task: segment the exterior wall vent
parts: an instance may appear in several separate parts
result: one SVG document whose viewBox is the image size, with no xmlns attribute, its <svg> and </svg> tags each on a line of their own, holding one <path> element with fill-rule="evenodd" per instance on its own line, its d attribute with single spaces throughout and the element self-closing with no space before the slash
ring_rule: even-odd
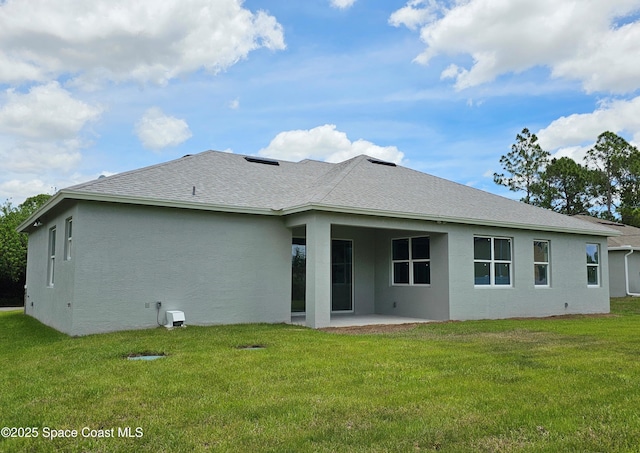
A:
<svg viewBox="0 0 640 453">
<path fill-rule="evenodd" d="M 371 158 L 367 159 L 369 162 L 377 165 L 381 165 L 393 167 L 394 167 L 398 166 L 394 163 Z"/>
<path fill-rule="evenodd" d="M 244 159 L 249 162 L 262 164 L 275 166 L 279 166 L 279 162 L 276 160 L 269 159 L 265 158 L 248 156 L 245 156 Z"/>
</svg>

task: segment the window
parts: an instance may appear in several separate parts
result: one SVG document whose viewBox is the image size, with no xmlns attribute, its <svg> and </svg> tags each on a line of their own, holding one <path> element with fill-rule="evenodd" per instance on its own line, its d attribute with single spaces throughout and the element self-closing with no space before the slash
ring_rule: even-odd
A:
<svg viewBox="0 0 640 453">
<path fill-rule="evenodd" d="M 512 242 L 510 238 L 474 237 L 474 283 L 478 286 L 511 286 L 511 271 L 512 259 L 511 244 Z"/>
<path fill-rule="evenodd" d="M 48 286 L 54 286 L 55 264 L 56 238 L 56 228 L 54 227 L 49 230 L 49 258 L 48 263 L 47 282 Z"/>
<path fill-rule="evenodd" d="M 306 238 L 296 238 L 294 237 L 292 241 L 292 295 L 291 310 L 295 313 L 305 313 L 306 284 Z"/>
<path fill-rule="evenodd" d="M 549 241 L 539 240 L 541 241 L 536 240 L 533 242 L 534 254 L 534 286 L 549 286 Z"/>
<path fill-rule="evenodd" d="M 599 285 L 599 244 L 587 244 L 586 247 L 587 271 L 587 278 L 588 286 L 594 287 Z"/>
<path fill-rule="evenodd" d="M 430 242 L 428 236 L 419 237 L 395 239 L 392 240 L 392 281 L 394 285 L 430 285 Z"/>
<path fill-rule="evenodd" d="M 72 238 L 72 218 L 68 218 L 66 221 L 65 228 L 65 239 L 66 237 L 65 246 L 65 260 L 71 260 Z"/>
</svg>

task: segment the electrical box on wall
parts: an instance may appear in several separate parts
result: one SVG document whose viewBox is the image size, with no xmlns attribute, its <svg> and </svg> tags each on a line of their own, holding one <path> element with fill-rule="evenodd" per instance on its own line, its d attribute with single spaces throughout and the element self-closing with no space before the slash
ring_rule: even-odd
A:
<svg viewBox="0 0 640 453">
<path fill-rule="evenodd" d="M 164 326 L 168 328 L 177 327 L 184 327 L 185 317 L 184 312 L 175 310 L 166 311 L 166 316 L 167 322 Z"/>
</svg>

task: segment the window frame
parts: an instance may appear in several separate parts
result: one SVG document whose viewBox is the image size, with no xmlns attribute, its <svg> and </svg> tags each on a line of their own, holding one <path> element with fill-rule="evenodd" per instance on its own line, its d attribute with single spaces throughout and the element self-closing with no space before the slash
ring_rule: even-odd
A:
<svg viewBox="0 0 640 453">
<path fill-rule="evenodd" d="M 551 267 L 550 263 L 551 259 L 551 249 L 550 240 L 544 239 L 533 239 L 534 257 L 533 261 L 534 269 L 534 287 L 539 288 L 547 288 L 551 287 L 551 275 L 550 271 Z M 536 247 L 536 243 L 547 243 L 546 252 L 546 261 L 536 261 L 535 252 Z M 536 283 L 536 266 L 546 266 L 546 278 L 547 282 L 544 284 L 540 284 Z"/>
<path fill-rule="evenodd" d="M 54 226 L 49 229 L 48 248 L 48 255 L 47 278 L 47 287 L 53 287 L 55 282 L 55 270 L 56 248 L 56 226 Z"/>
<path fill-rule="evenodd" d="M 474 284 L 474 288 L 514 288 L 513 276 L 514 274 L 513 267 L 513 254 L 514 241 L 512 237 L 501 236 L 473 235 L 473 264 L 474 276 L 473 280 Z M 476 258 L 475 249 L 475 239 L 490 239 L 490 247 L 491 255 L 490 259 Z M 489 264 L 489 284 L 480 284 L 476 283 L 475 267 L 477 263 L 485 263 Z M 495 240 L 507 240 L 509 244 L 510 257 L 509 260 L 500 259 L 496 259 L 495 254 Z M 500 265 L 498 264 L 508 265 L 509 271 L 509 284 L 496 284 L 496 265 Z"/>
<path fill-rule="evenodd" d="M 419 236 L 415 236 L 392 238 L 391 241 L 391 286 L 414 286 L 427 287 L 431 286 L 431 252 L 430 235 L 421 235 Z M 428 258 L 413 258 L 413 239 L 427 239 L 428 249 Z M 408 259 L 394 259 L 394 241 L 408 240 Z M 428 269 L 428 283 L 415 283 L 415 269 L 414 265 L 418 263 L 427 263 Z M 396 283 L 396 275 L 395 268 L 397 263 L 408 263 L 409 282 Z"/>
<path fill-rule="evenodd" d="M 600 259 L 600 244 L 596 243 L 586 243 L 585 249 L 586 253 L 587 285 L 588 288 L 599 288 L 601 285 Z M 596 246 L 595 256 L 597 257 L 597 262 L 593 263 L 589 263 L 589 256 L 590 256 L 588 252 L 589 246 Z M 596 272 L 596 284 L 589 283 L 589 268 L 595 268 Z"/>
<path fill-rule="evenodd" d="M 66 261 L 71 261 L 72 245 L 72 239 L 73 219 L 72 217 L 68 217 L 65 222 L 65 236 L 64 259 Z"/>
</svg>

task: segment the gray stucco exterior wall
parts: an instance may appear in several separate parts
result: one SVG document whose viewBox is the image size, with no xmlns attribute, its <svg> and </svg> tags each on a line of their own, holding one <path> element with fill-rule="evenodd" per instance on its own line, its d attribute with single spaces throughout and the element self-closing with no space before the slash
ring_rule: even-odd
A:
<svg viewBox="0 0 640 453">
<path fill-rule="evenodd" d="M 376 287 L 376 312 L 381 314 L 408 317 L 436 320 L 449 320 L 449 292 L 448 239 L 447 234 L 430 232 L 431 226 L 425 224 L 422 231 L 418 230 L 380 230 L 377 235 L 378 247 L 376 255 L 376 268 L 377 272 Z M 418 237 L 421 236 L 430 236 L 430 254 L 431 284 L 427 286 L 416 285 L 416 286 L 392 285 L 392 262 L 391 258 L 392 240 L 402 238 Z"/>
<path fill-rule="evenodd" d="M 609 311 L 609 272 L 606 237 L 524 230 L 325 212 L 302 213 L 286 217 L 215 212 L 86 201 L 68 203 L 29 235 L 26 313 L 59 330 L 74 335 L 154 327 L 164 322 L 166 310 L 183 310 L 187 324 L 222 324 L 291 321 L 291 248 L 293 231 L 307 231 L 307 321 L 318 327 L 328 325 L 331 315 L 330 239 L 353 240 L 353 298 L 355 315 L 380 314 L 439 320 L 490 319 L 527 316 L 536 317 L 576 313 L 605 313 Z M 474 236 L 502 237 L 512 239 L 512 285 L 508 287 L 479 287 L 474 285 Z M 395 238 L 430 236 L 431 285 L 425 286 L 392 285 L 391 242 Z M 550 241 L 550 286 L 544 288 L 534 287 L 533 240 Z M 586 243 L 600 245 L 599 286 L 587 287 Z M 47 273 L 49 230 L 57 227 L 55 285 L 47 287 Z M 63 260 L 65 221 L 73 217 L 73 252 L 70 260 Z M 159 314 L 155 308 L 155 301 L 163 303 Z"/>
<path fill-rule="evenodd" d="M 634 251 L 634 253 L 628 256 L 627 261 L 628 259 L 629 290 L 631 293 L 640 294 L 640 251 Z"/>
<path fill-rule="evenodd" d="M 70 333 L 72 329 L 74 300 L 75 300 L 76 269 L 74 260 L 66 260 L 64 256 L 65 247 L 64 243 L 66 219 L 76 217 L 78 212 L 76 206 L 60 211 L 51 221 L 46 221 L 37 229 L 29 234 L 27 258 L 25 313 L 35 317 L 45 324 L 65 333 Z M 48 272 L 50 256 L 50 231 L 54 226 L 56 230 L 54 276 L 54 286 L 48 286 Z"/>
<path fill-rule="evenodd" d="M 624 297 L 627 295 L 626 280 L 626 274 L 628 271 L 629 289 L 629 293 L 640 294 L 640 251 L 635 251 L 627 257 L 628 269 L 625 269 L 625 257 L 631 250 L 610 250 L 609 255 L 610 287 L 611 297 Z"/>
<path fill-rule="evenodd" d="M 609 313 L 608 267 L 606 238 L 602 237 L 458 225 L 452 225 L 449 235 L 450 281 L 450 317 L 457 320 L 476 319 L 493 319 L 515 317 L 536 317 L 580 313 Z M 512 287 L 475 287 L 473 276 L 473 239 L 475 235 L 513 238 L 512 263 L 513 268 Z M 548 240 L 550 248 L 550 287 L 536 287 L 534 283 L 533 240 Z M 598 287 L 587 287 L 586 243 L 598 244 L 600 248 L 600 279 Z"/>
<path fill-rule="evenodd" d="M 73 335 L 157 326 L 155 301 L 163 303 L 158 318 L 164 324 L 166 310 L 184 310 L 187 324 L 223 324 L 253 322 L 288 322 L 290 317 L 291 264 L 290 260 L 291 234 L 278 217 L 229 214 L 92 202 L 79 202 L 74 209 L 73 257 L 65 266 L 56 264 L 56 280 L 53 288 L 46 288 L 46 237 L 48 224 L 31 235 L 29 246 L 31 268 L 27 282 L 29 299 L 35 302 L 33 310 L 27 313 L 60 330 Z M 62 232 L 66 213 L 50 221 Z"/>
<path fill-rule="evenodd" d="M 355 314 L 373 313 L 441 320 L 495 319 L 514 317 L 536 317 L 580 313 L 609 313 L 609 279 L 606 237 L 594 236 L 420 221 L 325 213 L 320 214 L 331 227 L 331 238 L 354 238 L 354 286 Z M 395 238 L 422 236 L 429 235 L 431 243 L 431 284 L 427 286 L 403 286 L 391 284 L 391 241 Z M 474 236 L 511 238 L 512 242 L 512 285 L 505 287 L 483 287 L 474 285 Z M 536 287 L 534 283 L 533 240 L 549 241 L 550 284 L 546 287 Z M 600 246 L 599 283 L 597 287 L 589 287 L 587 283 L 586 247 L 588 243 Z M 289 220 L 289 225 L 303 225 L 308 216 L 300 215 Z M 373 311 L 369 312 L 372 282 L 375 303 Z M 369 250 L 373 251 L 375 262 L 373 270 L 367 260 L 372 258 Z"/>
</svg>

